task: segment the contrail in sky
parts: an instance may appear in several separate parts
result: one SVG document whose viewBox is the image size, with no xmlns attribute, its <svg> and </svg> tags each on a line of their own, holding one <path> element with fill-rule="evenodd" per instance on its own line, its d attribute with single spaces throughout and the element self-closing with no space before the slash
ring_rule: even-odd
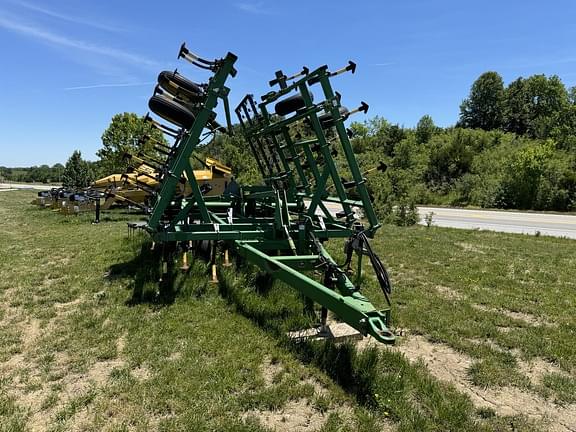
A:
<svg viewBox="0 0 576 432">
<path fill-rule="evenodd" d="M 155 82 L 144 82 L 140 83 L 122 83 L 114 84 L 116 83 L 104 84 L 99 84 L 89 85 L 70 87 L 64 88 L 64 90 L 69 91 L 89 89 L 105 88 L 116 87 L 128 87 L 143 86 L 155 84 Z"/>
<path fill-rule="evenodd" d="M 102 23 L 96 22 L 90 19 L 86 19 L 69 15 L 60 13 L 34 4 L 23 1 L 16 0 L 11 2 L 23 8 L 65 21 L 106 31 L 118 33 L 119 32 L 124 32 L 127 30 Z"/>
<path fill-rule="evenodd" d="M 252 14 L 263 15 L 270 15 L 274 13 L 265 8 L 263 2 L 251 2 L 253 3 L 245 2 L 235 3 L 235 7 L 241 10 Z"/>
<path fill-rule="evenodd" d="M 19 22 L 15 20 L 0 16 L 0 27 L 10 31 L 34 38 L 41 41 L 55 45 L 67 47 L 105 56 L 118 60 L 139 65 L 154 67 L 158 66 L 157 62 L 140 55 L 117 49 L 63 36 L 41 28 Z"/>
</svg>

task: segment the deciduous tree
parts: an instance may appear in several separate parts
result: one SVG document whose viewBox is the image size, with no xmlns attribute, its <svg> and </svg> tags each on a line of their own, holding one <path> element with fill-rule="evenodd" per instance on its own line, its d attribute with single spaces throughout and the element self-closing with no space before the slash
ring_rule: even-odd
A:
<svg viewBox="0 0 576 432">
<path fill-rule="evenodd" d="M 103 146 L 96 154 L 100 159 L 100 165 L 104 173 L 108 174 L 124 172 L 127 166 L 124 156 L 126 152 L 130 152 L 135 153 L 140 150 L 151 155 L 155 154 L 151 140 L 140 146 L 138 141 L 147 134 L 154 139 L 165 142 L 164 138 L 160 131 L 154 128 L 141 117 L 134 113 L 125 112 L 114 116 L 110 124 L 101 137 Z"/>
<path fill-rule="evenodd" d="M 64 187 L 77 189 L 78 188 L 84 188 L 90 185 L 93 180 L 93 175 L 88 163 L 81 158 L 81 151 L 75 150 L 66 163 L 62 177 L 62 183 Z"/>
<path fill-rule="evenodd" d="M 433 121 L 432 117 L 428 115 L 424 115 L 418 122 L 416 128 L 416 132 L 415 130 L 417 142 L 421 144 L 429 141 L 432 136 L 437 129 Z"/>
<path fill-rule="evenodd" d="M 472 85 L 469 97 L 463 101 L 460 107 L 460 113 L 459 126 L 466 128 L 478 128 L 486 130 L 496 129 L 502 127 L 503 123 L 504 107 L 505 97 L 503 80 L 497 72 L 485 72 Z"/>
</svg>

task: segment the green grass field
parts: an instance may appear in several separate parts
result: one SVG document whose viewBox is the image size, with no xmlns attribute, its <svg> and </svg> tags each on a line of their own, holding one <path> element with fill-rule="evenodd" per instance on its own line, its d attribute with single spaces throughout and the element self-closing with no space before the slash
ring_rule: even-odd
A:
<svg viewBox="0 0 576 432">
<path fill-rule="evenodd" d="M 187 274 L 178 274 L 173 289 L 158 293 L 158 270 L 144 234 L 128 239 L 125 222 L 140 217 L 114 211 L 98 225 L 89 224 L 92 215 L 64 216 L 29 205 L 33 192 L 0 192 L 0 431 L 145 431 L 149 430 L 232 431 L 576 431 L 576 242 L 570 240 L 419 227 L 405 228 L 383 227 L 374 245 L 389 268 L 395 287 L 393 295 L 393 322 L 401 336 L 396 348 L 377 346 L 366 340 L 353 344 L 295 343 L 285 338 L 285 332 L 306 325 L 301 300 L 294 290 L 270 280 L 247 266 L 220 269 L 220 284 L 210 284 L 205 263 L 196 260 Z M 371 274 L 366 275 L 367 291 L 376 304 L 384 301 Z M 331 252 L 342 261 L 341 244 L 333 243 Z"/>
</svg>

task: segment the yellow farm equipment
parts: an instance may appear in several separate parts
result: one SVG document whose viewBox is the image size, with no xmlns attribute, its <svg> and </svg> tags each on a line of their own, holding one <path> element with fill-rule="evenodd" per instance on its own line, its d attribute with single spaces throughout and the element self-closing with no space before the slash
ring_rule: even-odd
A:
<svg viewBox="0 0 576 432">
<path fill-rule="evenodd" d="M 102 192 L 106 198 L 101 208 L 105 210 L 115 206 L 135 206 L 145 209 L 150 208 L 152 193 L 159 187 L 158 174 L 146 164 L 141 164 L 128 173 L 122 174 L 113 174 L 97 180 L 90 186 L 92 190 Z M 194 176 L 205 196 L 216 195 L 221 195 L 233 178 L 231 169 L 214 158 L 206 157 L 202 163 L 204 169 L 194 170 Z M 185 197 L 192 193 L 189 183 L 185 182 L 179 186 L 180 193 Z M 131 159 L 137 159 L 134 155 Z"/>
</svg>

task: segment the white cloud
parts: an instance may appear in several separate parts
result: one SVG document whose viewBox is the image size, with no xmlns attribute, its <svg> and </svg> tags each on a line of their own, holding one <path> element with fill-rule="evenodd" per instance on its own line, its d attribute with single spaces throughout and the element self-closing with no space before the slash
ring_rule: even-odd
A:
<svg viewBox="0 0 576 432">
<path fill-rule="evenodd" d="M 81 90 L 88 89 L 109 88 L 114 87 L 128 87 L 145 86 L 155 84 L 155 82 L 136 82 L 134 83 L 108 83 L 87 85 L 70 87 L 64 88 L 64 90 L 69 91 Z"/>
<path fill-rule="evenodd" d="M 110 47 L 100 45 L 60 35 L 33 25 L 26 24 L 13 19 L 8 19 L 0 15 L 0 27 L 13 32 L 26 36 L 31 37 L 42 42 L 54 45 L 77 49 L 82 51 L 100 55 L 124 62 L 143 66 L 154 67 L 158 66 L 157 62 L 140 55 Z"/>
<path fill-rule="evenodd" d="M 245 12 L 252 13 L 252 14 L 269 15 L 273 13 L 270 10 L 265 8 L 263 2 L 241 2 L 235 4 L 235 7 Z"/>
<path fill-rule="evenodd" d="M 92 19 L 86 19 L 61 13 L 30 3 L 18 0 L 14 0 L 13 3 L 23 8 L 65 21 L 106 31 L 113 32 L 123 32 L 127 30 L 125 29 L 104 23 L 97 22 Z"/>
</svg>

